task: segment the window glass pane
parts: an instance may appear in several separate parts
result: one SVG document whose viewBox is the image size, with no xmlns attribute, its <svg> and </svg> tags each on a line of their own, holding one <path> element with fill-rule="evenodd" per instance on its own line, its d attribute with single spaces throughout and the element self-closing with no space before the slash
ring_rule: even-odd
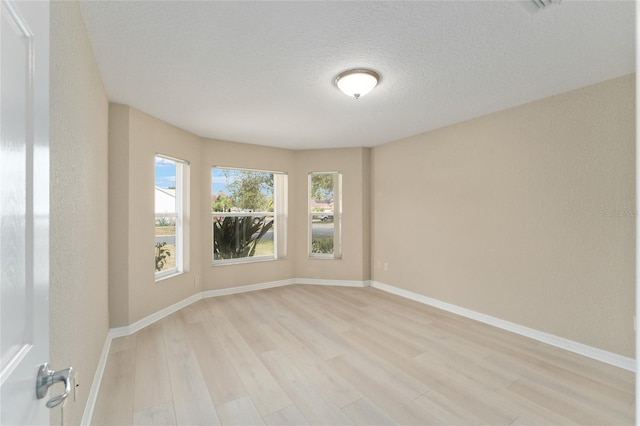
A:
<svg viewBox="0 0 640 426">
<path fill-rule="evenodd" d="M 311 257 L 341 258 L 340 246 L 341 234 L 340 222 L 341 216 L 341 174 L 336 172 L 315 172 L 309 174 L 309 222 L 310 242 L 309 253 Z"/>
<path fill-rule="evenodd" d="M 178 210 L 176 192 L 176 188 L 177 166 L 175 161 L 157 155 L 155 158 L 155 266 L 156 272 L 160 272 L 176 268 L 176 223 L 178 215 Z"/>
<path fill-rule="evenodd" d="M 155 260 L 156 280 L 162 279 L 183 272 L 189 268 L 188 250 L 189 242 L 189 227 L 188 223 L 189 201 L 189 163 L 183 160 L 158 154 L 155 158 L 155 191 L 154 195 L 155 201 Z"/>
<path fill-rule="evenodd" d="M 211 199 L 213 238 L 213 262 L 248 259 L 258 257 L 276 258 L 278 251 L 276 245 L 277 218 L 279 215 L 275 210 L 276 193 L 274 185 L 274 176 L 276 172 L 220 168 L 213 167 L 212 172 L 212 195 Z"/>
<path fill-rule="evenodd" d="M 274 212 L 274 200 L 273 196 L 274 180 L 273 173 L 260 171 L 213 168 L 212 175 L 212 211 L 227 212 L 243 212 L 263 211 Z"/>
<path fill-rule="evenodd" d="M 334 238 L 334 231 L 333 214 L 321 213 L 323 214 L 312 214 L 311 219 L 311 254 L 333 254 L 334 250 L 334 246 L 333 242 Z"/>
<path fill-rule="evenodd" d="M 333 211 L 334 189 L 334 177 L 337 173 L 311 173 L 311 191 L 312 211 Z"/>
<path fill-rule="evenodd" d="M 273 226 L 275 222 L 273 213 L 268 215 L 213 216 L 214 248 L 214 260 L 220 260 L 235 259 L 258 256 L 274 255 L 274 231 Z"/>
</svg>

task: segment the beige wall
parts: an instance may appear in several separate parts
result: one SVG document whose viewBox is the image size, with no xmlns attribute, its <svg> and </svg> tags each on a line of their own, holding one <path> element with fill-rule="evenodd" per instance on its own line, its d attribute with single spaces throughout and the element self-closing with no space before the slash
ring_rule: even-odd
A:
<svg viewBox="0 0 640 426">
<path fill-rule="evenodd" d="M 200 137 L 174 127 L 136 109 L 121 105 L 111 104 L 110 133 L 109 137 L 110 155 L 109 171 L 111 184 L 109 213 L 112 219 L 110 244 L 113 257 L 110 262 L 110 282 L 111 326 L 116 327 L 130 324 L 201 291 L 201 283 L 196 284 L 196 276 L 202 276 L 201 232 L 199 226 L 202 220 L 201 195 L 202 191 L 201 168 L 202 146 Z M 190 240 L 187 244 L 190 252 L 190 269 L 183 274 L 155 282 L 153 246 L 148 243 L 154 240 L 154 159 L 156 152 L 182 159 L 190 162 L 191 194 L 189 205 Z"/>
<path fill-rule="evenodd" d="M 619 354 L 634 357 L 635 161 L 635 76 L 627 76 L 374 148 L 372 156 L 373 214 L 373 279 L 473 310 Z M 377 266 L 388 262 L 388 272 Z"/>
<path fill-rule="evenodd" d="M 300 278 L 365 281 L 369 279 L 370 247 L 368 243 L 369 229 L 369 205 L 370 201 L 368 188 L 370 148 L 353 148 L 295 151 L 296 180 L 292 184 L 295 191 L 295 200 L 290 204 L 293 208 L 292 221 L 296 247 L 296 260 L 295 277 Z M 338 171 L 342 173 L 342 200 L 343 206 L 342 229 L 342 260 L 315 259 L 308 257 L 308 173 L 321 171 Z"/>
<path fill-rule="evenodd" d="M 129 203 L 130 158 L 129 151 L 129 107 L 117 104 L 109 104 L 109 133 L 108 137 L 109 143 L 108 153 L 109 163 L 109 187 L 108 191 L 109 199 L 109 238 L 108 242 L 109 250 L 109 303 L 110 323 L 111 327 L 129 325 L 129 228 L 130 224 Z"/>
<path fill-rule="evenodd" d="M 50 312 L 51 366 L 61 369 L 71 365 L 78 373 L 79 390 L 76 402 L 69 398 L 65 407 L 66 424 L 79 424 L 109 327 L 107 295 L 108 252 L 107 193 L 107 126 L 108 102 L 77 2 L 51 2 L 50 108 L 51 168 L 50 206 L 51 210 L 50 251 Z M 60 424 L 60 408 L 51 411 L 51 424 Z"/>
</svg>

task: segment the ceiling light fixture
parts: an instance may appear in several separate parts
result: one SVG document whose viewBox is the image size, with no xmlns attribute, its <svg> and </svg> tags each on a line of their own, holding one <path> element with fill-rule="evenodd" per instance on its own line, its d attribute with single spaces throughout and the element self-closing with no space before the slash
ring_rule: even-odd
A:
<svg viewBox="0 0 640 426">
<path fill-rule="evenodd" d="M 347 95 L 358 99 L 371 91 L 378 83 L 380 79 L 379 74 L 374 71 L 365 69 L 355 69 L 351 70 L 345 71 L 336 77 L 335 82 L 336 86 L 344 93 Z"/>
</svg>

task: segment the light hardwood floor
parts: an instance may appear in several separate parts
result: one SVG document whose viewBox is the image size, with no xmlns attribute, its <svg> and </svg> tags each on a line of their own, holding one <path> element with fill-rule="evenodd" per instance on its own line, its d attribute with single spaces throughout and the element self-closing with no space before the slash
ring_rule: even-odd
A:
<svg viewBox="0 0 640 426">
<path fill-rule="evenodd" d="M 449 424 L 534 425 L 565 424 L 634 425 L 634 374 L 530 339 L 369 288 L 350 288 L 319 286 L 290 286 L 202 300 L 136 333 L 113 341 L 94 413 L 92 425 L 286 425 L 398 424 L 409 425 Z"/>
</svg>

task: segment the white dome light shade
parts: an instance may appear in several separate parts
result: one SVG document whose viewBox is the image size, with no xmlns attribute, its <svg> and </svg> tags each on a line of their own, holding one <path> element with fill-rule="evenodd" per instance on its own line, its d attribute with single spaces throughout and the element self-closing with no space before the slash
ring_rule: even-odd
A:
<svg viewBox="0 0 640 426">
<path fill-rule="evenodd" d="M 356 99 L 369 93 L 377 84 L 380 76 L 374 71 L 362 69 L 356 69 L 354 70 L 349 70 L 342 73 L 337 77 L 335 82 L 338 88 L 344 93 L 349 96 L 355 97 Z"/>
</svg>

